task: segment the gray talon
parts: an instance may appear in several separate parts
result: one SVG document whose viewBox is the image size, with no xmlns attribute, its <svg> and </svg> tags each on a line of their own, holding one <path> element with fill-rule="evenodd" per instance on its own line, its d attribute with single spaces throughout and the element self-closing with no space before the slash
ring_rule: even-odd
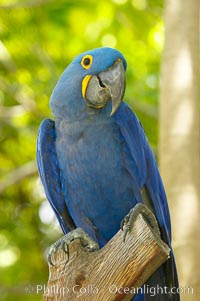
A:
<svg viewBox="0 0 200 301">
<path fill-rule="evenodd" d="M 52 260 L 52 255 L 61 247 L 64 252 L 68 254 L 69 254 L 68 245 L 73 241 L 77 239 L 80 239 L 81 244 L 84 248 L 86 251 L 91 252 L 98 250 L 99 248 L 98 244 L 82 229 L 80 228 L 78 228 L 70 232 L 64 236 L 52 245 L 48 253 L 47 259 L 49 264 L 53 266 L 55 266 L 55 265 Z"/>
<path fill-rule="evenodd" d="M 62 238 L 60 239 L 51 246 L 48 252 L 47 259 L 47 260 L 50 265 L 55 266 L 55 265 L 52 260 L 52 255 L 56 253 L 56 252 L 60 246 L 62 241 Z"/>
<path fill-rule="evenodd" d="M 52 250 L 51 251 L 51 247 L 48 252 L 47 259 L 48 263 L 53 266 L 54 266 L 54 264 L 52 260 L 52 254 L 56 251 Z"/>
<path fill-rule="evenodd" d="M 158 224 L 156 219 L 154 215 L 150 209 L 145 205 L 141 203 L 139 203 L 132 209 L 130 211 L 121 222 L 121 230 L 124 231 L 123 240 L 125 242 L 127 235 L 130 231 L 136 219 L 139 214 L 142 214 L 151 227 L 154 231 L 155 234 L 160 237 L 160 232 Z"/>
</svg>

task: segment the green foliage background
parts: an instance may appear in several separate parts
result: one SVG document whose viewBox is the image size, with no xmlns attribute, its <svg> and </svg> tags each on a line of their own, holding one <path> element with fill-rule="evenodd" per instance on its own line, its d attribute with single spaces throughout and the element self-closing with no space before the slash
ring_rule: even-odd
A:
<svg viewBox="0 0 200 301">
<path fill-rule="evenodd" d="M 39 123 L 46 117 L 52 117 L 47 103 L 52 90 L 59 76 L 71 60 L 79 53 L 92 48 L 103 46 L 110 46 L 119 49 L 124 55 L 128 61 L 126 100 L 137 113 L 142 122 L 152 147 L 156 152 L 157 142 L 157 116 L 158 102 L 159 68 L 160 57 L 163 44 L 163 23 L 162 19 L 163 1 L 159 0 L 102 0 L 98 1 L 94 0 L 63 0 L 57 1 L 43 0 L 0 0 L 0 151 L 0 196 L 0 282 L 1 300 L 41 300 L 41 294 L 36 293 L 36 286 L 47 282 L 48 274 L 48 269 L 45 259 L 46 248 L 59 238 L 62 233 L 51 216 L 38 176 L 35 161 L 35 147 Z"/>
</svg>

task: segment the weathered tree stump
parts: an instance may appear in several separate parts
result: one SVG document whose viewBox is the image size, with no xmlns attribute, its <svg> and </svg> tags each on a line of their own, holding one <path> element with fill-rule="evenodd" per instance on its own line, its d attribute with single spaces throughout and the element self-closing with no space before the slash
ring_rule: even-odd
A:
<svg viewBox="0 0 200 301">
<path fill-rule="evenodd" d="M 137 293 L 136 289 L 142 286 L 147 280 L 157 269 L 161 265 L 169 258 L 170 250 L 168 246 L 158 237 L 153 233 L 152 229 L 140 213 L 139 214 L 130 233 L 127 236 L 125 242 L 123 240 L 123 231 L 119 230 L 117 234 L 101 249 L 95 252 L 88 252 L 81 245 L 80 240 L 76 240 L 70 243 L 69 248 L 69 257 L 61 248 L 55 253 L 54 258 L 55 266 L 49 265 L 49 281 L 44 296 L 44 301 L 88 301 L 92 300 L 100 301 L 129 300 Z"/>
</svg>

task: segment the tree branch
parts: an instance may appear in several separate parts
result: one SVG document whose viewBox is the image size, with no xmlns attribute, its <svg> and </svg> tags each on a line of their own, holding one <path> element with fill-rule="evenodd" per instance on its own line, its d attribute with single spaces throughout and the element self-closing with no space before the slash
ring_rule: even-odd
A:
<svg viewBox="0 0 200 301">
<path fill-rule="evenodd" d="M 120 229 L 117 234 L 101 249 L 95 252 L 88 252 L 82 247 L 78 239 L 69 244 L 69 258 L 60 247 L 54 255 L 55 266 L 49 265 L 49 281 L 44 296 L 44 301 L 62 301 L 66 300 L 75 301 L 86 301 L 94 300 L 99 301 L 130 300 L 136 292 L 136 288 L 140 288 L 156 270 L 162 264 L 168 259 L 170 251 L 169 247 L 154 234 L 152 229 L 147 223 L 141 214 L 139 214 L 130 233 L 127 235 L 125 243 L 123 240 L 123 233 Z"/>
<path fill-rule="evenodd" d="M 4 177 L 0 184 L 0 194 L 4 192 L 4 190 L 11 186 L 16 184 L 25 178 L 33 175 L 37 173 L 37 169 L 35 161 L 31 161 L 13 170 Z"/>
</svg>

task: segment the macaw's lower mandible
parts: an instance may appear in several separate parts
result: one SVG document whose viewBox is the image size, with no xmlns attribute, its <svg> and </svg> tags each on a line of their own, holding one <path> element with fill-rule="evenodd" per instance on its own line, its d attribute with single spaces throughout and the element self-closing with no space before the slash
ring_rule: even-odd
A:
<svg viewBox="0 0 200 301">
<path fill-rule="evenodd" d="M 119 229 L 121 221 L 136 204 L 143 203 L 147 205 L 156 216 L 163 240 L 171 247 L 171 229 L 169 212 L 165 193 L 154 156 L 151 150 L 140 122 L 135 114 L 123 100 L 125 89 L 125 74 L 127 65 L 124 56 L 118 51 L 111 48 L 98 48 L 78 55 L 65 70 L 58 81 L 50 100 L 50 106 L 56 120 L 45 119 L 42 123 L 39 131 L 37 149 L 37 159 L 39 171 L 46 195 L 65 234 L 79 226 L 84 230 L 98 243 L 100 247 L 104 246 Z M 168 292 L 163 294 L 161 289 L 155 296 L 139 294 L 133 300 L 156 300 L 179 301 L 179 295 L 169 290 L 174 287 L 178 287 L 178 283 L 173 251 L 171 257 L 148 281 L 148 285 L 154 287 L 168 287 Z"/>
</svg>

